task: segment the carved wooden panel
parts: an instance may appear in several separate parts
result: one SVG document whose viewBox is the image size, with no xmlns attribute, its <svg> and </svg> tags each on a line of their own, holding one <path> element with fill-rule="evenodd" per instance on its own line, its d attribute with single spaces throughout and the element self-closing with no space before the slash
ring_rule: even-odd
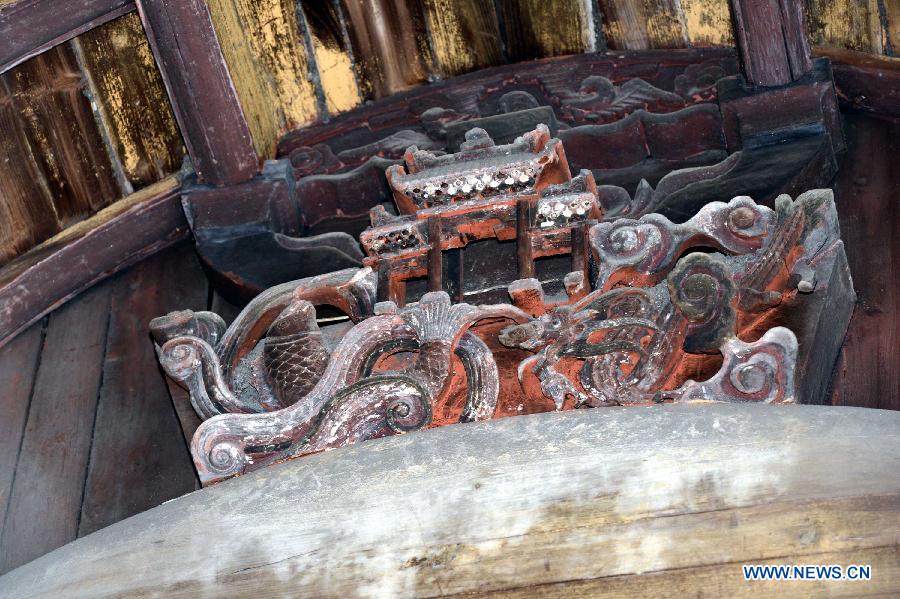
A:
<svg viewBox="0 0 900 599">
<path fill-rule="evenodd" d="M 844 256 L 831 190 L 812 190 L 794 200 L 782 194 L 771 209 L 744 197 L 707 204 L 683 224 L 651 212 L 654 204 L 638 193 L 624 208 L 606 213 L 591 172 L 571 176 L 562 143 L 542 124 L 509 144 L 496 144 L 483 129 L 471 128 L 457 153 L 440 155 L 410 146 L 401 165 L 389 166 L 386 175 L 399 215 L 377 206 L 371 210 L 372 227 L 361 235 L 365 265 L 271 287 L 252 301 L 229 327 L 213 312 L 180 311 L 155 319 L 150 326 L 164 370 L 190 392 L 190 402 L 203 421 L 190 444 L 200 478 L 206 485 L 265 465 L 364 440 L 434 426 L 556 409 L 705 401 L 781 403 L 819 401 L 825 375 L 818 364 L 833 364 L 835 346 L 826 352 L 811 343 L 844 335 L 826 322 L 830 316 L 845 324 L 853 299 L 852 287 L 832 278 Z M 466 251 L 445 262 L 444 254 L 487 239 L 515 241 L 518 278 L 508 286 L 508 300 L 469 304 L 459 291 L 473 270 L 466 268 Z M 558 290 L 536 279 L 536 261 L 560 256 L 569 263 Z M 336 308 L 353 322 L 329 332 L 316 306 Z M 427 292 L 416 298 L 406 297 L 409 280 L 427 277 Z M 496 265 L 478 266 L 499 278 Z M 830 300 L 832 314 L 818 307 Z"/>
</svg>

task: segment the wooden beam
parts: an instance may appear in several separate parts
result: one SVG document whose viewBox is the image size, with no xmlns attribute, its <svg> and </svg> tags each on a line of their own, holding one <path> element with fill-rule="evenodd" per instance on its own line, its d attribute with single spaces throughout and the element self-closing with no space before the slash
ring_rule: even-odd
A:
<svg viewBox="0 0 900 599">
<path fill-rule="evenodd" d="M 740 52 L 743 71 L 749 84 L 768 87 L 784 85 L 798 79 L 813 69 L 812 65 L 803 14 L 803 3 L 792 0 L 732 0 L 735 38 Z"/>
<path fill-rule="evenodd" d="M 818 57 L 826 57 L 831 59 L 837 93 L 842 109 L 893 118 L 900 118 L 900 60 L 849 50 L 821 47 L 815 47 L 814 54 Z"/>
<path fill-rule="evenodd" d="M 0 347 L 10 340 L 16 333 L 90 286 L 129 265 L 189 236 L 189 229 L 180 204 L 180 180 L 173 176 L 140 191 L 102 210 L 91 218 L 65 230 L 0 269 Z"/>
<path fill-rule="evenodd" d="M 196 172 L 207 183 L 219 186 L 234 184 L 250 179 L 260 171 L 260 164 L 248 124 L 223 55 L 213 24 L 207 3 L 201 0 L 138 0 L 137 7 L 166 87 Z"/>
<path fill-rule="evenodd" d="M 134 9 L 134 0 L 68 0 L 62 3 L 57 0 L 9 0 L 0 3 L 0 74 L 38 54 Z"/>
<path fill-rule="evenodd" d="M 10 596 L 137 596 L 153 593 L 170 597 L 282 596 L 343 597 L 376 594 L 407 597 L 478 596 L 516 592 L 523 596 L 610 597 L 666 595 L 745 597 L 765 595 L 773 583 L 744 581 L 740 564 L 872 564 L 872 581 L 825 580 L 782 585 L 779 597 L 895 595 L 900 591 L 900 478 L 896 474 L 900 451 L 900 413 L 831 406 L 695 405 L 538 414 L 430 430 L 375 440 L 291 461 L 180 498 L 81 539 L 0 578 L 0 587 Z"/>
</svg>

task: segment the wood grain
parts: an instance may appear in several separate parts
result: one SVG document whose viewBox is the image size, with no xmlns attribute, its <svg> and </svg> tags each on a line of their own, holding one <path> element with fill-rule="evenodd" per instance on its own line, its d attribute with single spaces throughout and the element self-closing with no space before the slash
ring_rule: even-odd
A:
<svg viewBox="0 0 900 599">
<path fill-rule="evenodd" d="M 36 57 L 3 75 L 19 110 L 27 138 L 48 184 L 60 222 L 64 227 L 89 215 L 123 195 L 114 175 L 108 154 L 87 98 L 80 70 L 72 51 L 67 45 L 61 45 Z"/>
<path fill-rule="evenodd" d="M 354 61 L 358 71 L 360 90 L 364 97 L 376 99 L 411 88 L 426 81 L 432 60 L 429 50 L 422 6 L 417 0 L 341 0 L 341 6 L 351 42 Z"/>
<path fill-rule="evenodd" d="M 172 2 L 137 0 L 138 11 L 164 82 L 195 170 L 204 182 L 217 186 L 235 184 L 252 178 L 260 171 L 260 158 L 255 149 L 253 137 L 238 96 L 213 24 L 209 6 L 202 0 L 183 0 Z M 260 148 L 265 146 L 265 139 L 260 138 Z"/>
<path fill-rule="evenodd" d="M 257 152 L 262 158 L 273 158 L 278 137 L 287 130 L 296 128 L 319 117 L 315 89 L 310 79 L 310 68 L 306 47 L 300 36 L 295 0 L 210 0 L 209 9 L 236 89 L 246 118 L 251 128 Z"/>
<path fill-rule="evenodd" d="M 66 2 L 63 10 L 57 0 L 1 0 L 0 5 L 0 73 L 5 71 L 44 51 L 94 27 L 134 9 L 134 0 L 71 0 Z"/>
<path fill-rule="evenodd" d="M 807 24 L 810 40 L 813 45 L 824 45 L 879 54 L 883 52 L 878 6 L 878 0 L 808 0 L 807 11 Z"/>
<path fill-rule="evenodd" d="M 900 126 L 896 120 L 889 121 L 868 117 L 846 115 L 844 122 L 850 150 L 840 160 L 838 177 L 835 183 L 837 205 L 851 273 L 858 298 L 856 309 L 849 328 L 844 348 L 843 363 L 835 389 L 834 404 L 900 410 L 900 354 L 897 350 L 900 345 L 900 210 L 895 199 L 900 191 L 900 175 L 896 166 L 896 157 L 900 147 Z"/>
<path fill-rule="evenodd" d="M 78 302 L 68 305 L 50 317 L 42 357 L 35 382 L 0 545 L 0 571 L 12 569 L 76 538 L 85 473 L 90 445 L 106 340 L 110 286 L 104 285 L 91 290 Z"/>
<path fill-rule="evenodd" d="M 85 221 L 68 228 L 0 269 L 0 347 L 18 332 L 80 292 L 131 264 L 189 236 L 189 230 L 180 202 L 180 180 L 174 175 L 158 183 L 145 188 L 109 206 Z"/>
<path fill-rule="evenodd" d="M 704 596 L 732 596 L 731 590 L 765 592 L 770 586 L 744 584 L 741 563 L 877 563 L 872 583 L 816 582 L 783 585 L 778 594 L 790 597 L 898 592 L 900 514 L 900 413 L 828 407 L 706 404 L 540 414 L 443 428 L 380 439 L 280 464 L 176 500 L 72 544 L 0 579 L 10 596 L 27 592 L 43 595 L 164 595 L 168 597 L 299 596 L 330 597 L 385 596 L 420 597 L 506 593 L 559 596 L 621 596 L 627 585 L 628 596 Z M 878 460 L 859 460 L 859 451 L 872 452 Z"/>
<path fill-rule="evenodd" d="M 59 231 L 59 223 L 49 190 L 37 165 L 22 127 L 20 115 L 4 82 L 0 79 L 0 157 L 0 213 L 0 266 Z"/>
<path fill-rule="evenodd" d="M 594 41 L 589 33 L 593 28 L 593 15 L 588 13 L 588 4 L 582 0 L 562 0 L 551 2 L 539 0 L 500 0 L 498 4 L 501 10 L 508 58 L 510 62 L 515 62 L 545 57 L 580 53 L 593 49 Z"/>
<path fill-rule="evenodd" d="M 660 48 L 686 48 L 688 39 L 683 14 L 677 0 L 598 0 L 603 16 L 603 27 L 608 46 L 612 49 L 621 50 L 640 50 Z"/>
<path fill-rule="evenodd" d="M 347 38 L 339 6 L 336 1 L 298 1 L 298 17 L 314 58 L 315 70 L 325 110 L 330 115 L 341 113 L 358 106 L 362 100 L 350 51 L 350 44 Z"/>
<path fill-rule="evenodd" d="M 190 244 L 181 244 L 138 264 L 115 280 L 110 307 L 110 320 L 106 355 L 103 361 L 103 380 L 100 388 L 94 436 L 85 486 L 78 536 L 82 536 L 200 487 L 168 391 L 165 379 L 158 366 L 148 327 L 151 319 L 177 309 L 203 310 L 206 306 L 209 285 Z"/>
<path fill-rule="evenodd" d="M 696 47 L 704 47 L 733 46 L 735 42 L 732 27 L 730 0 L 681 0 L 681 5 L 684 15 L 687 34 L 691 44 Z"/>
<path fill-rule="evenodd" d="M 73 39 L 84 72 L 125 177 L 134 189 L 138 189 L 180 170 L 186 151 L 160 75 L 137 13 L 130 13 Z"/>
<path fill-rule="evenodd" d="M 492 2 L 486 2 L 479 0 L 425 0 L 425 15 L 434 54 L 435 65 L 439 74 L 444 77 L 455 75 L 503 63 L 501 39 L 495 6 Z"/>
<path fill-rule="evenodd" d="M 39 322 L 18 336 L 14 341 L 0 350 L 0 386 L 3 390 L 0 400 L 0 440 L 0 531 L 2 531 L 22 440 L 40 353 L 43 343 L 43 326 Z"/>
</svg>

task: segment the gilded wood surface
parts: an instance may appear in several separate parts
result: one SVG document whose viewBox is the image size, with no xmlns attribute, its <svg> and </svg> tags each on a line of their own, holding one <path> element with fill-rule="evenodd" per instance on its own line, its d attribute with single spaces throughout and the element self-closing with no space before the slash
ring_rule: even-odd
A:
<svg viewBox="0 0 900 599">
<path fill-rule="evenodd" d="M 678 0 L 600 0 L 600 5 L 603 16 L 603 24 L 607 43 L 611 49 L 626 50 L 636 50 L 652 48 L 681 48 L 687 46 L 687 36 L 682 12 Z"/>
<path fill-rule="evenodd" d="M 502 0 L 498 3 L 501 8 L 506 35 L 506 43 L 508 58 L 512 62 L 544 57 L 579 53 L 591 50 L 594 42 L 590 38 L 593 15 L 589 14 L 588 4 L 582 0 L 562 0 L 551 2 L 540 0 Z"/>
<path fill-rule="evenodd" d="M 734 46 L 734 36 L 732 30 L 730 4 L 730 0 L 681 0 L 681 5 L 684 15 L 688 38 L 693 46 Z"/>
<path fill-rule="evenodd" d="M 257 152 L 263 158 L 271 158 L 278 138 L 285 130 L 296 128 L 317 118 L 318 110 L 315 90 L 310 78 L 310 68 L 305 45 L 300 36 L 294 2 L 290 0 L 210 0 L 209 7 L 232 78 L 253 136 Z"/>
<path fill-rule="evenodd" d="M 360 93 L 343 21 L 337 2 L 312 0 L 299 3 L 298 12 L 315 59 L 315 64 L 319 87 L 327 112 L 333 114 L 348 111 L 361 103 Z"/>
<path fill-rule="evenodd" d="M 3 76 L 12 93 L 29 142 L 48 184 L 60 222 L 65 226 L 85 217 L 113 201 L 121 195 L 106 149 L 89 102 L 84 93 L 83 78 L 71 49 L 63 44 L 31 60 Z"/>
<path fill-rule="evenodd" d="M 140 188 L 166 177 L 180 169 L 185 152 L 181 136 L 162 81 L 137 13 L 131 13 L 79 36 L 73 42 L 80 52 L 83 71 L 88 75 L 93 95 L 125 177 L 134 188 Z"/>
<path fill-rule="evenodd" d="M 425 0 L 425 14 L 433 49 L 436 69 L 443 76 L 450 76 L 502 63 L 503 57 L 496 11 L 493 3 L 480 0 Z"/>
</svg>

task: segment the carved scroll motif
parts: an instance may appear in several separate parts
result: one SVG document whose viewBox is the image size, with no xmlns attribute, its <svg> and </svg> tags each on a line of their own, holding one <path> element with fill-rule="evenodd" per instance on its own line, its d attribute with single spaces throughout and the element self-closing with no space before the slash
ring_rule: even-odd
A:
<svg viewBox="0 0 900 599">
<path fill-rule="evenodd" d="M 447 423 L 477 421 L 525 411 L 696 401 L 745 401 L 781 403 L 794 402 L 798 340 L 792 331 L 776 324 L 781 307 L 817 290 L 818 272 L 841 246 L 831 192 L 810 191 L 796 200 L 779 197 L 774 210 L 742 197 L 711 203 L 680 225 L 656 213 L 628 219 L 604 212 L 592 174 L 570 176 L 561 143 L 543 126 L 510 144 L 498 146 L 480 130 L 472 130 L 459 154 L 440 156 L 410 147 L 404 164 L 387 171 L 400 216 L 379 208 L 372 211 L 372 227 L 361 236 L 367 265 L 272 287 L 253 300 L 227 330 L 219 317 L 209 312 L 176 312 L 153 321 L 151 328 L 166 373 L 188 389 L 196 412 L 203 418 L 190 447 L 204 485 L 283 460 L 356 442 Z M 488 238 L 516 241 L 519 277 L 508 286 L 509 303 L 455 304 L 444 288 L 442 252 Z M 562 290 L 546 290 L 535 274 L 537 258 L 570 256 L 572 268 L 561 280 Z M 417 276 L 427 276 L 429 291 L 407 305 L 402 283 Z M 321 306 L 336 308 L 348 317 L 339 334 L 318 315 Z M 521 400 L 514 413 L 501 389 Z"/>
</svg>

